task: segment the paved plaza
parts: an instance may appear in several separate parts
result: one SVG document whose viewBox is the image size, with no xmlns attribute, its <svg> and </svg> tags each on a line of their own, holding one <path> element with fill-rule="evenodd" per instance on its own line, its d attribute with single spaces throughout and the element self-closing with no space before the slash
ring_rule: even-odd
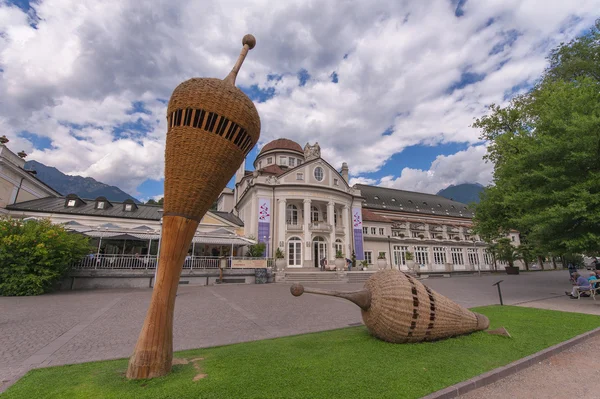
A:
<svg viewBox="0 0 600 399">
<path fill-rule="evenodd" d="M 36 297 L 0 297 L 0 392 L 31 368 L 126 357 L 131 354 L 144 319 L 151 295 L 151 289 L 120 290 L 74 291 L 62 292 Z M 305 294 L 298 298 L 291 296 L 288 284 L 255 285 L 181 286 L 177 297 L 174 326 L 174 350 L 213 346 L 345 327 L 361 323 L 360 311 L 355 305 L 343 299 Z M 591 313 L 600 314 L 600 300 L 597 304 L 589 298 L 570 300 L 563 293 L 569 288 L 568 273 L 564 271 L 523 273 L 519 276 L 491 275 L 428 279 L 423 281 L 433 289 L 467 307 L 498 304 L 497 288 L 491 285 L 499 280 L 504 280 L 501 286 L 505 304 L 533 304 L 537 306 L 545 300 L 565 302 L 575 310 L 580 307 Z M 362 284 L 336 284 L 322 287 L 343 290 L 361 289 Z"/>
</svg>

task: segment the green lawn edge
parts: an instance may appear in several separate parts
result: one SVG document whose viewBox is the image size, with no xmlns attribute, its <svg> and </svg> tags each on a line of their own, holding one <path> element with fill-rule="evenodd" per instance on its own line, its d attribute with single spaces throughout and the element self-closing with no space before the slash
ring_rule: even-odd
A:
<svg viewBox="0 0 600 399">
<path fill-rule="evenodd" d="M 94 362 L 32 370 L 0 396 L 1 399 L 33 398 L 310 398 L 418 398 L 527 356 L 591 330 L 600 326 L 600 316 L 511 306 L 488 306 L 471 309 L 489 317 L 493 329 L 504 325 L 509 331 L 513 338 L 490 335 L 482 332 L 430 343 L 408 344 L 389 344 L 371 337 L 365 327 L 355 327 L 207 348 L 177 352 L 174 357 L 187 359 L 204 358 L 196 363 L 200 371 L 192 364 L 174 366 L 170 376 L 144 381 L 129 381 L 123 376 L 127 366 L 127 359 Z M 205 378 L 193 382 L 194 377 L 200 373 L 207 374 Z"/>
</svg>

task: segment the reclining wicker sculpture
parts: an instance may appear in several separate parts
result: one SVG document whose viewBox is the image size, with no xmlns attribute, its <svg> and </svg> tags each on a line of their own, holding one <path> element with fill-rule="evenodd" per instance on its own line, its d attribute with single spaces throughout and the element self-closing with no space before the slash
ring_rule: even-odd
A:
<svg viewBox="0 0 600 399">
<path fill-rule="evenodd" d="M 432 290 L 414 278 L 401 272 L 393 270 L 385 270 L 375 274 L 366 281 L 364 289 L 354 292 L 341 292 L 318 289 L 305 288 L 301 285 L 295 283 L 291 288 L 291 293 L 295 296 L 300 296 L 303 292 L 340 297 L 352 301 L 360 307 L 364 323 L 372 335 L 387 342 L 399 343 L 431 341 L 474 332 L 487 329 L 489 325 L 489 319 L 483 315 L 472 312 Z"/>
<path fill-rule="evenodd" d="M 259 138 L 260 132 L 260 119 L 253 102 L 235 86 L 235 79 L 248 51 L 255 46 L 256 40 L 252 35 L 245 35 L 242 41 L 243 47 L 240 55 L 230 74 L 223 80 L 211 78 L 193 78 L 182 83 L 174 90 L 168 105 L 167 116 L 168 126 L 165 156 L 164 208 L 160 256 L 153 293 L 145 321 L 127 371 L 127 377 L 132 379 L 151 378 L 165 375 L 171 370 L 173 349 L 172 336 L 175 298 L 183 263 L 198 224 Z"/>
</svg>

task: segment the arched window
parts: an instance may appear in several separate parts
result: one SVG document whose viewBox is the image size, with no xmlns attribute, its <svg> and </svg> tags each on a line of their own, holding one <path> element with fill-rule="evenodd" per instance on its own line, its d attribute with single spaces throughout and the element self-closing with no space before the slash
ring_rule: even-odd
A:
<svg viewBox="0 0 600 399">
<path fill-rule="evenodd" d="M 288 242 L 288 249 L 287 253 L 288 257 L 288 266 L 295 267 L 302 267 L 302 240 L 298 237 L 291 237 Z"/>
<path fill-rule="evenodd" d="M 298 210 L 296 206 L 292 204 L 286 206 L 286 223 L 290 225 L 297 225 L 298 223 Z"/>
<path fill-rule="evenodd" d="M 320 214 L 319 209 L 315 206 L 311 206 L 311 222 L 315 222 L 320 220 L 319 215 L 320 217 Z"/>
</svg>

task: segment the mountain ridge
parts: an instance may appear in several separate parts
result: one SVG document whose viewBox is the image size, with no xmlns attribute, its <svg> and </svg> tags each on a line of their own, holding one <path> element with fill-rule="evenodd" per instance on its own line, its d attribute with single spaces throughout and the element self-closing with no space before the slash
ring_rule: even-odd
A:
<svg viewBox="0 0 600 399">
<path fill-rule="evenodd" d="M 463 203 L 468 204 L 473 203 L 479 203 L 480 198 L 479 197 L 480 193 L 484 190 L 484 186 L 478 183 L 462 183 L 464 184 L 451 185 L 439 191 L 436 195 Z"/>
<path fill-rule="evenodd" d="M 35 170 L 37 178 L 63 195 L 75 194 L 82 198 L 90 199 L 94 199 L 101 196 L 106 197 L 109 201 L 121 202 L 127 199 L 131 199 L 137 203 L 141 203 L 139 200 L 115 186 L 111 186 L 96 180 L 90 177 L 84 177 L 76 175 L 67 175 L 54 167 L 43 164 L 37 161 L 32 160 L 25 163 L 25 170 Z"/>
</svg>

